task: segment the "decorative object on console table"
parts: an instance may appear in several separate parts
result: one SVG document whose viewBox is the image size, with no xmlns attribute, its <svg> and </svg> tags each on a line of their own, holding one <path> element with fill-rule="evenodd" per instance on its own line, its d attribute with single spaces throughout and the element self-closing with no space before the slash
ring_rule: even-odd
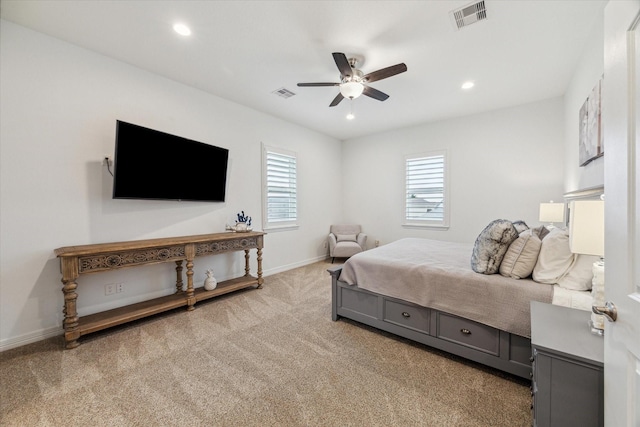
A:
<svg viewBox="0 0 640 427">
<path fill-rule="evenodd" d="M 593 278 L 592 283 L 593 311 L 590 323 L 592 333 L 600 335 L 604 334 L 604 316 L 595 312 L 596 308 L 605 306 L 604 288 L 605 282 L 604 259 L 604 200 L 588 200 L 586 201 L 575 201 L 571 202 L 570 217 L 570 248 L 573 253 L 580 254 L 601 256 L 600 260 L 593 264 Z"/>
<path fill-rule="evenodd" d="M 213 270 L 209 269 L 206 271 L 207 277 L 204 282 L 204 289 L 208 291 L 214 290 L 217 286 L 217 281 L 214 276 L 213 274 Z"/>
<path fill-rule="evenodd" d="M 250 229 L 252 219 L 249 215 L 245 215 L 244 211 L 240 211 L 242 212 L 237 214 L 236 227 L 235 225 L 234 231 L 239 232 L 244 232 L 251 231 L 251 227 Z"/>
<path fill-rule="evenodd" d="M 564 217 L 565 207 L 564 203 L 554 203 L 552 199 L 549 203 L 540 203 L 539 216 L 539 221 L 544 223 L 548 223 L 546 226 L 549 230 L 555 228 L 554 223 L 564 223 Z"/>
</svg>

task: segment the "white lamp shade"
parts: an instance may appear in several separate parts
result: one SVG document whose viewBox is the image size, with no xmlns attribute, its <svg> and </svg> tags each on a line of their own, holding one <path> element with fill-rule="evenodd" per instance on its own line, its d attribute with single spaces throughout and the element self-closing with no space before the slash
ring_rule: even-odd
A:
<svg viewBox="0 0 640 427">
<path fill-rule="evenodd" d="M 362 93 L 365 87 L 360 83 L 356 82 L 348 82 L 341 84 L 340 89 L 341 94 L 346 98 L 350 98 L 353 99 L 359 97 Z"/>
<path fill-rule="evenodd" d="M 565 214 L 565 207 L 564 203 L 541 203 L 539 213 L 539 221 L 543 222 L 556 223 L 560 223 L 564 222 Z"/>
<path fill-rule="evenodd" d="M 575 201 L 570 204 L 570 248 L 573 253 L 591 255 L 604 256 L 604 201 L 596 200 L 588 201 Z"/>
</svg>

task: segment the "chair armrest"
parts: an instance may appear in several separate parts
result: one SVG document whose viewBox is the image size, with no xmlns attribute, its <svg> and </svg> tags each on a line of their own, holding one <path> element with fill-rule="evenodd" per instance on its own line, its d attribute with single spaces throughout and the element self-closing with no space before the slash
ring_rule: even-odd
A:
<svg viewBox="0 0 640 427">
<path fill-rule="evenodd" d="M 359 233 L 357 237 L 357 243 L 361 246 L 363 250 L 366 250 L 366 246 L 367 236 L 365 233 Z"/>
<path fill-rule="evenodd" d="M 335 247 L 337 243 L 337 239 L 335 235 L 332 233 L 330 233 L 328 237 L 329 244 L 330 254 L 332 254 Z"/>
</svg>

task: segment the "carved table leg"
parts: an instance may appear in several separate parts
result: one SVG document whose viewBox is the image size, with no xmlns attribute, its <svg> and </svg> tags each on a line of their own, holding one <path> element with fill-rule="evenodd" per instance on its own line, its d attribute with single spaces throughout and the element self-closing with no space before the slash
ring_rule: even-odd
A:
<svg viewBox="0 0 640 427">
<path fill-rule="evenodd" d="M 80 331 L 78 330 L 79 322 L 79 318 L 77 314 L 76 304 L 78 295 L 76 294 L 77 285 L 76 281 L 78 277 L 78 263 L 76 258 L 66 258 L 61 260 L 61 265 L 63 276 L 62 280 L 63 286 L 62 290 L 64 295 L 64 309 L 63 307 L 64 319 L 63 323 L 64 331 L 65 347 L 68 349 L 75 348 L 79 346 Z"/>
<path fill-rule="evenodd" d="M 194 310 L 194 305 L 196 301 L 194 296 L 193 275 L 194 275 L 193 268 L 193 260 L 195 256 L 195 246 L 192 244 L 187 244 L 185 247 L 185 252 L 187 260 L 186 266 L 187 286 L 186 294 L 187 300 L 187 311 L 191 311 Z"/>
<path fill-rule="evenodd" d="M 262 248 L 258 246 L 257 251 L 257 269 L 258 289 L 262 288 L 263 283 L 262 272 Z"/>
<path fill-rule="evenodd" d="M 246 249 L 244 250 L 245 254 L 245 274 L 244 276 L 246 277 L 250 275 L 250 253 L 249 249 Z"/>
<path fill-rule="evenodd" d="M 183 268 L 182 266 L 183 260 L 177 260 L 179 261 L 175 261 L 176 265 L 176 272 L 177 276 L 176 285 L 176 293 L 184 292 L 183 291 L 183 287 L 182 272 Z"/>
</svg>

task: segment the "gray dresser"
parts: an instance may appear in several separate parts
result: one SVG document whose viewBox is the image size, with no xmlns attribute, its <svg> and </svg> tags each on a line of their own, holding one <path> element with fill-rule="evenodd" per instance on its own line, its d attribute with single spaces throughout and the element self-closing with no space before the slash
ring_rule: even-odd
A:
<svg viewBox="0 0 640 427">
<path fill-rule="evenodd" d="M 590 333 L 588 324 L 590 312 L 536 302 L 531 302 L 531 340 L 533 358 L 532 387 L 534 426 L 539 427 L 604 426 L 604 401 L 603 338 Z"/>
</svg>

